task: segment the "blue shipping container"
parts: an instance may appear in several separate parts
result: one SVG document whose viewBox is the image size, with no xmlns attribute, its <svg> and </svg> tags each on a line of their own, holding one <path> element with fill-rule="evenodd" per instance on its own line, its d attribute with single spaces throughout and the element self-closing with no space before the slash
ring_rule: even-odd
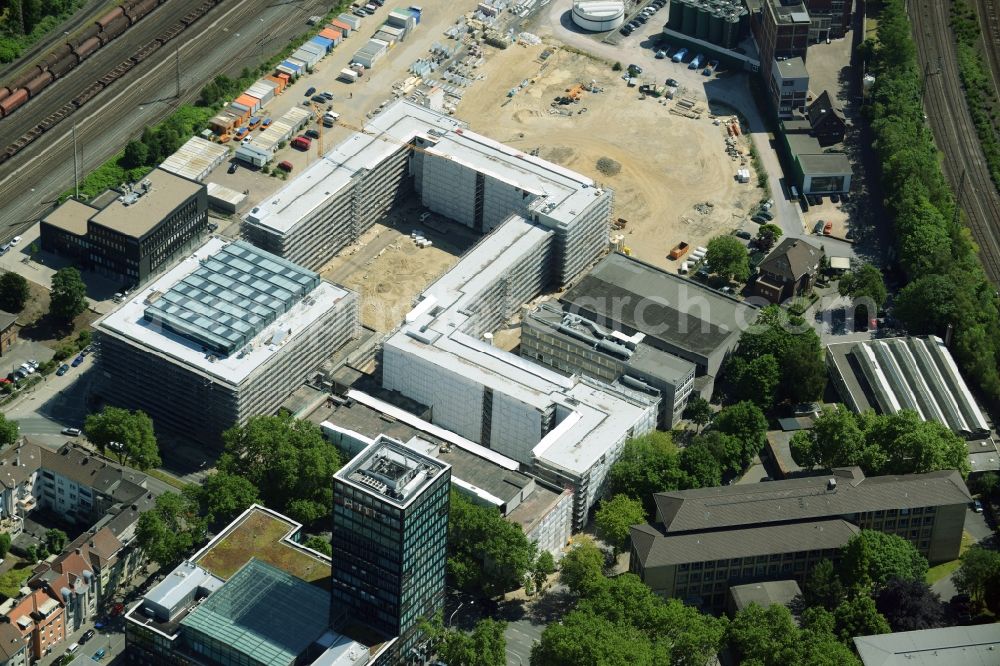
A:
<svg viewBox="0 0 1000 666">
<path fill-rule="evenodd" d="M 406 11 L 413 15 L 418 25 L 420 22 L 421 14 L 421 10 L 417 8 L 410 6 Z"/>
<path fill-rule="evenodd" d="M 333 48 L 333 40 L 319 36 L 317 35 L 310 39 L 310 43 L 311 42 L 321 47 L 328 52 Z"/>
<path fill-rule="evenodd" d="M 298 73 L 302 71 L 302 67 L 298 65 L 287 60 L 285 60 L 280 64 Z"/>
</svg>

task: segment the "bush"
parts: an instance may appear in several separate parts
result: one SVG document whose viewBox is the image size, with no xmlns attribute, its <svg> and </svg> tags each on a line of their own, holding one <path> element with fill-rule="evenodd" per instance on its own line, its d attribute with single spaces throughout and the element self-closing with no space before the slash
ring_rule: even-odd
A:
<svg viewBox="0 0 1000 666">
<path fill-rule="evenodd" d="M 612 70 L 618 72 L 618 71 L 622 71 L 623 67 L 624 66 L 620 63 L 622 62 L 615 62 L 612 67 Z"/>
</svg>

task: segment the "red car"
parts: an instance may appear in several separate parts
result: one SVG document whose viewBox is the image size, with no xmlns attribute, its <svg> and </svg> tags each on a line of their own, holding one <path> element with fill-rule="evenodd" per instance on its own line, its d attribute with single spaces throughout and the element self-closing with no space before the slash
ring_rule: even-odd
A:
<svg viewBox="0 0 1000 666">
<path fill-rule="evenodd" d="M 828 221 L 824 226 L 823 230 L 823 234 L 828 236 L 831 235 L 833 225 L 831 224 L 833 223 Z"/>
<path fill-rule="evenodd" d="M 299 150 L 306 151 L 310 149 L 311 143 L 311 139 L 305 136 L 299 136 L 291 141 L 291 146 Z"/>
<path fill-rule="evenodd" d="M 282 161 L 276 166 L 280 169 L 286 172 L 290 172 L 293 170 L 293 166 L 290 162 L 286 161 Z"/>
</svg>

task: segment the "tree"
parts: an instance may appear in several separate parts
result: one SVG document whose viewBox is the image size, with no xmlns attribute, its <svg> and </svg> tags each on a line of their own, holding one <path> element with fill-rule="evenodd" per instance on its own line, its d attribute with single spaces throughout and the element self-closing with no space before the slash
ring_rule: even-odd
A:
<svg viewBox="0 0 1000 666">
<path fill-rule="evenodd" d="M 5 415 L 0 414 L 0 450 L 17 442 L 19 435 L 19 426 L 16 421 L 8 420 Z"/>
<path fill-rule="evenodd" d="M 699 459 L 699 454 L 696 450 L 682 467 L 687 470 L 692 470 L 698 474 L 692 480 L 692 487 L 704 487 L 708 485 L 721 485 L 721 476 L 731 474 L 738 474 L 746 467 L 747 463 L 744 444 L 736 437 L 713 429 L 707 431 L 695 438 L 690 446 L 685 450 L 684 457 L 688 458 L 688 449 L 705 447 L 718 463 L 720 480 L 718 484 L 706 484 L 701 482 L 708 479 L 715 480 L 713 476 L 706 476 L 711 470 L 698 467 Z"/>
<path fill-rule="evenodd" d="M 181 494 L 167 492 L 156 498 L 154 507 L 140 516 L 136 529 L 136 539 L 139 546 L 149 558 L 165 569 L 171 568 L 195 547 L 205 539 L 205 521 L 198 515 L 198 506 L 189 493 Z"/>
<path fill-rule="evenodd" d="M 1000 552 L 988 549 L 979 545 L 972 545 L 961 557 L 961 564 L 953 576 L 955 587 L 961 592 L 967 594 L 974 600 L 980 603 L 984 602 L 996 613 L 1000 604 Z"/>
<path fill-rule="evenodd" d="M 531 571 L 531 577 L 537 594 L 540 596 L 544 593 L 549 576 L 556 571 L 556 567 L 554 559 L 551 553 L 545 549 L 539 552 Z"/>
<path fill-rule="evenodd" d="M 756 321 L 741 334 L 738 347 L 727 368 L 727 374 L 732 368 L 741 369 L 740 362 L 746 363 L 765 355 L 772 355 L 781 369 L 781 380 L 776 399 L 797 402 L 814 400 L 820 397 L 825 387 L 827 373 L 822 346 L 818 334 L 799 317 L 791 316 L 775 304 L 762 309 Z"/>
<path fill-rule="evenodd" d="M 927 561 L 910 542 L 896 535 L 870 530 L 864 530 L 851 538 L 842 549 L 842 559 L 840 565 L 840 578 L 847 586 L 856 589 L 866 589 L 873 585 L 880 590 L 892 579 L 907 580 L 924 580 L 928 567 Z"/>
<path fill-rule="evenodd" d="M 760 408 L 750 401 L 743 401 L 722 409 L 713 421 L 712 429 L 734 437 L 741 445 L 740 469 L 745 468 L 764 445 L 766 438 L 767 420 Z"/>
<path fill-rule="evenodd" d="M 332 510 L 332 476 L 340 467 L 340 458 L 334 445 L 324 439 L 318 426 L 310 422 L 296 419 L 286 414 L 272 416 L 254 416 L 243 426 L 236 426 L 223 433 L 224 451 L 218 463 L 218 471 L 245 478 L 258 490 L 258 497 L 264 504 L 308 525 L 327 520 Z"/>
<path fill-rule="evenodd" d="M 859 594 L 845 601 L 835 609 L 833 614 L 836 624 L 836 630 L 841 640 L 848 644 L 854 636 L 862 636 L 891 633 L 890 627 L 886 619 L 878 611 L 872 598 L 866 594 Z"/>
<path fill-rule="evenodd" d="M 149 469 L 160 465 L 159 447 L 155 437 L 152 420 L 144 412 L 137 410 L 133 412 L 115 407 L 106 407 L 98 414 L 87 415 L 83 428 L 89 440 L 103 453 L 110 451 L 122 465 L 129 465 L 141 470 Z"/>
<path fill-rule="evenodd" d="M 496 507 L 476 505 L 456 491 L 451 492 L 448 538 L 448 572 L 457 587 L 491 596 L 515 589 L 521 586 L 536 559 L 536 546 L 529 541 L 520 527 L 506 520 Z"/>
<path fill-rule="evenodd" d="M 773 223 L 767 223 L 760 226 L 756 235 L 757 240 L 770 239 L 771 244 L 772 244 L 783 235 L 783 231 L 780 226 Z"/>
<path fill-rule="evenodd" d="M 864 435 L 854 415 L 842 405 L 838 405 L 833 408 L 827 408 L 817 417 L 811 430 L 798 432 L 792 439 L 790 446 L 793 458 L 799 465 L 809 468 L 818 467 L 825 468 L 856 464 L 860 457 L 860 452 L 864 445 Z"/>
<path fill-rule="evenodd" d="M 471 633 L 447 629 L 441 635 L 436 649 L 438 657 L 450 666 L 506 666 L 506 644 L 505 633 L 507 622 L 484 618 L 478 622 Z"/>
<path fill-rule="evenodd" d="M 10 550 L 11 544 L 11 535 L 7 532 L 0 532 L 0 559 L 5 558 Z"/>
<path fill-rule="evenodd" d="M 650 638 L 632 626 L 622 626 L 592 614 L 573 611 L 560 622 L 549 624 L 542 633 L 538 642 L 532 647 L 530 663 L 534 666 L 574 666 L 580 664 L 600 664 L 606 666 L 649 666 L 666 663 L 656 652 Z"/>
<path fill-rule="evenodd" d="M 61 553 L 66 546 L 69 540 L 67 534 L 63 531 L 53 527 L 45 532 L 45 543 L 47 548 L 50 553 Z"/>
<path fill-rule="evenodd" d="M 201 514 L 209 524 L 222 525 L 227 524 L 247 508 L 258 502 L 258 489 L 246 478 L 225 472 L 216 472 L 205 479 L 198 491 L 198 500 Z"/>
<path fill-rule="evenodd" d="M 702 427 L 710 422 L 713 412 L 709 401 L 701 397 L 696 397 L 689 400 L 684 412 L 684 416 L 697 426 L 698 433 Z"/>
<path fill-rule="evenodd" d="M 828 559 L 823 559 L 812 568 L 807 577 L 802 596 L 806 605 L 810 607 L 821 607 L 831 612 L 842 603 L 846 595 L 844 587 L 836 573 L 833 563 Z"/>
<path fill-rule="evenodd" d="M 576 538 L 576 543 L 573 547 L 563 558 L 560 564 L 560 581 L 576 594 L 583 595 L 590 591 L 603 580 L 603 572 L 605 559 L 604 554 L 589 537 L 581 536 Z"/>
<path fill-rule="evenodd" d="M 653 493 L 693 487 L 692 479 L 680 468 L 678 453 L 669 433 L 655 431 L 640 437 L 627 441 L 619 458 L 612 466 L 608 474 L 608 497 L 622 494 L 642 502 L 648 516 L 652 516 L 655 512 Z"/>
<path fill-rule="evenodd" d="M 642 502 L 624 495 L 616 495 L 610 500 L 602 500 L 600 506 L 595 515 L 595 525 L 599 536 L 607 543 L 611 545 L 616 556 L 624 549 L 628 541 L 632 526 L 646 522 L 646 516 Z"/>
<path fill-rule="evenodd" d="M 698 487 L 713 487 L 722 485 L 722 468 L 720 460 L 709 446 L 704 443 L 705 439 L 713 439 L 710 437 L 704 438 L 700 436 L 693 442 L 682 450 L 680 456 L 680 465 L 682 470 L 688 474 Z M 708 434 L 724 438 L 729 437 L 716 432 Z"/>
<path fill-rule="evenodd" d="M 308 548 L 315 550 L 328 556 L 332 556 L 332 545 L 329 539 L 317 535 L 313 535 L 306 539 L 303 545 Z"/>
<path fill-rule="evenodd" d="M 892 579 L 878 593 L 876 600 L 876 608 L 885 618 L 894 632 L 929 629 L 944 626 L 944 607 L 938 594 L 932 590 L 924 580 L 911 581 Z"/>
<path fill-rule="evenodd" d="M 812 666 L 860 666 L 860 662 L 849 648 L 839 641 L 830 631 L 832 622 L 825 611 L 806 614 L 806 619 L 812 620 L 802 629 L 797 628 L 787 607 L 775 604 L 765 609 L 753 603 L 737 613 L 727 630 L 726 636 L 727 642 L 743 664 L 763 666 L 785 666 L 789 664 L 808 664 Z"/>
<path fill-rule="evenodd" d="M 736 370 L 732 379 L 735 385 L 735 398 L 739 400 L 749 400 L 765 411 L 770 409 L 774 404 L 782 373 L 778 363 L 774 356 L 767 354 L 753 359 L 748 362 L 740 359 L 733 365 Z"/>
<path fill-rule="evenodd" d="M 865 264 L 857 270 L 843 275 L 838 283 L 838 290 L 841 296 L 849 297 L 856 301 L 862 300 L 870 302 L 877 310 L 884 305 L 888 295 L 884 282 L 881 271 L 870 264 Z"/>
<path fill-rule="evenodd" d="M 987 497 L 991 496 L 1000 485 L 1000 476 L 995 472 L 990 471 L 981 473 L 971 479 L 969 485 L 977 493 Z"/>
<path fill-rule="evenodd" d="M 30 296 L 30 290 L 28 282 L 23 276 L 13 272 L 7 272 L 0 276 L 0 309 L 4 310 L 11 313 L 18 313 L 23 310 Z"/>
<path fill-rule="evenodd" d="M 67 324 L 86 309 L 86 287 L 78 270 L 73 267 L 65 267 L 55 272 L 51 280 L 50 303 L 49 313 L 55 320 Z"/>
<path fill-rule="evenodd" d="M 750 272 L 748 255 L 745 247 L 736 237 L 728 236 L 716 236 L 708 242 L 705 259 L 715 274 L 740 282 L 744 282 L 749 278 Z"/>
<path fill-rule="evenodd" d="M 146 144 L 139 140 L 132 140 L 127 143 L 124 152 L 122 160 L 123 166 L 130 169 L 146 165 L 150 153 L 149 148 Z"/>
</svg>

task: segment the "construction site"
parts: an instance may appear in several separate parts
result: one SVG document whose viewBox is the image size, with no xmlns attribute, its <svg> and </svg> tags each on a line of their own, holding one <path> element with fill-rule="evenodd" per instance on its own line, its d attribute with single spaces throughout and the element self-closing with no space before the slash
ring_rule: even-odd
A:
<svg viewBox="0 0 1000 666">
<path fill-rule="evenodd" d="M 474 128 L 506 144 L 593 178 L 598 184 L 614 191 L 613 239 L 618 237 L 621 250 L 655 265 L 675 271 L 677 263 L 666 258 L 673 246 L 683 241 L 693 246 L 705 245 L 712 236 L 731 232 L 749 217 L 749 212 L 765 195 L 757 186 L 749 154 L 749 142 L 732 116 L 713 117 L 701 88 L 672 88 L 650 74 L 629 76 L 627 71 L 613 71 L 612 64 L 549 43 L 535 45 L 519 44 L 504 50 L 487 48 L 479 80 L 469 88 L 455 114 Z"/>
</svg>

